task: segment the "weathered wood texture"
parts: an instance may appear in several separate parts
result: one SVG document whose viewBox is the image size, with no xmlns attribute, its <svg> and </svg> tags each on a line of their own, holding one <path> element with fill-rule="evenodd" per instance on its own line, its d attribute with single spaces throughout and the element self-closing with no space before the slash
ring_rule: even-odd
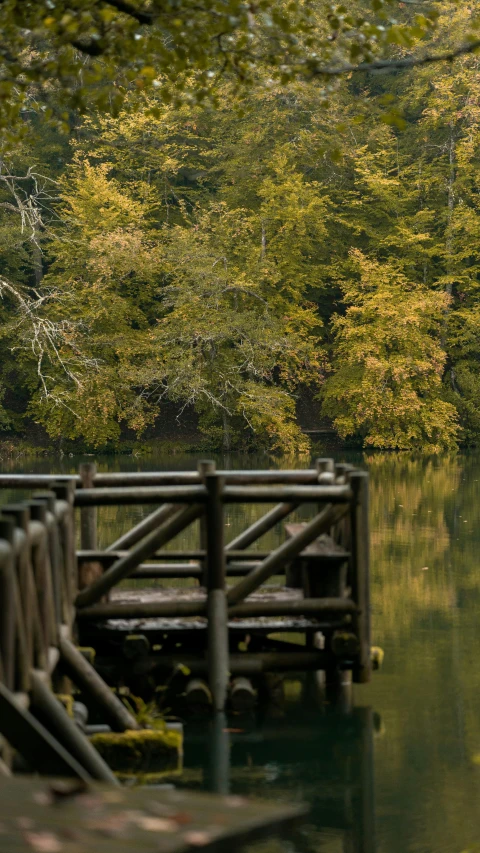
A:
<svg viewBox="0 0 480 853">
<path fill-rule="evenodd" d="M 308 809 L 302 804 L 289 805 L 258 801 L 251 802 L 241 797 L 223 797 L 210 794 L 136 789 L 113 790 L 107 787 L 57 781 L 48 782 L 36 779 L 0 779 L 0 817 L 2 850 L 29 853 L 33 850 L 58 851 L 65 853 L 117 853 L 121 850 L 143 853 L 184 853 L 200 848 L 206 852 L 224 850 L 278 831 L 284 832 L 306 816 Z"/>
<path fill-rule="evenodd" d="M 216 471 L 214 462 L 200 462 L 197 471 L 101 475 L 92 464 L 82 466 L 79 477 L 57 480 L 31 477 L 1 480 L 9 485 L 48 484 L 51 488 L 28 503 L 5 506 L 0 524 L 0 592 L 11 608 L 0 607 L 0 677 L 8 689 L 29 693 L 32 669 L 47 672 L 52 648 L 59 650 L 64 673 L 100 705 L 115 729 L 133 727 L 135 722 L 74 647 L 71 630 L 79 631 L 83 646 L 96 642 L 112 645 L 113 632 L 120 631 L 116 653 L 130 672 L 141 666 L 122 638 L 137 631 L 145 635 L 146 661 L 160 671 L 172 659 L 169 633 L 181 635 L 182 652 L 198 658 L 192 672 L 207 673 L 214 709 L 222 712 L 228 700 L 231 673 L 247 674 L 271 669 L 319 668 L 344 680 L 343 670 L 351 670 L 355 681 L 367 681 L 370 676 L 370 631 L 368 559 L 368 474 L 323 458 L 307 471 Z M 103 551 L 97 549 L 96 514 L 98 506 L 162 504 Z M 225 506 L 230 503 L 275 505 L 225 545 Z M 121 584 L 125 579 L 145 580 L 187 577 L 203 585 L 187 592 L 159 587 L 132 598 Z M 285 524 L 286 540 L 273 551 L 246 550 L 303 504 L 309 507 L 310 520 Z M 282 629 L 303 631 L 309 639 L 304 652 L 287 643 L 281 651 L 270 648 L 268 634 Z M 168 551 L 170 541 L 198 519 L 199 547 L 187 550 Z M 244 656 L 237 651 L 240 631 L 255 634 L 256 641 Z M 288 580 L 283 595 L 271 595 L 271 578 L 285 573 Z M 80 512 L 81 550 L 75 555 L 74 508 Z M 228 577 L 239 578 L 228 585 Z"/>
<path fill-rule="evenodd" d="M 62 773 L 114 782 L 113 774 L 53 694 L 54 681 L 57 690 L 65 694 L 65 670 L 57 668 L 61 657 L 84 676 L 75 678 L 82 688 L 86 686 L 85 670 L 89 669 L 90 679 L 107 709 L 114 709 L 108 720 L 120 729 L 138 728 L 136 721 L 113 695 L 97 673 L 81 657 L 72 643 L 73 604 L 77 583 L 77 570 L 72 483 L 53 483 L 50 492 L 37 494 L 28 502 L 3 505 L 0 519 L 0 758 L 7 765 L 11 764 L 12 747 L 20 753 L 32 769 L 44 773 Z M 91 538 L 85 544 L 95 547 L 96 541 Z"/>
</svg>

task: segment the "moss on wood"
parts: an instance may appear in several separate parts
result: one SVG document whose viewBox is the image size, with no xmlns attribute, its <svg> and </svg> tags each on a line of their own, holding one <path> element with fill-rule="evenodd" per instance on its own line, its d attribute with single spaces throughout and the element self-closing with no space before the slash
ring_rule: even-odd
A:
<svg viewBox="0 0 480 853">
<path fill-rule="evenodd" d="M 155 729 L 146 729 L 139 731 L 130 730 L 122 733 L 100 733 L 92 735 L 90 739 L 92 743 L 110 767 L 116 772 L 128 773 L 136 775 L 178 769 L 181 761 L 183 744 L 183 738 L 181 732 Z"/>
</svg>

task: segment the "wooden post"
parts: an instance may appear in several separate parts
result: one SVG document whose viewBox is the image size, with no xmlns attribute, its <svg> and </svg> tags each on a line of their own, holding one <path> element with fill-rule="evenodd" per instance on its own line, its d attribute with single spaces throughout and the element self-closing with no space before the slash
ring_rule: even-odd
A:
<svg viewBox="0 0 480 853">
<path fill-rule="evenodd" d="M 360 644 L 360 650 L 358 664 L 353 671 L 354 682 L 361 683 L 369 682 L 371 676 L 370 635 L 370 605 L 369 582 L 369 516 L 368 473 L 361 471 L 348 472 L 348 477 L 353 496 L 350 516 L 351 532 L 351 575 L 352 597 L 358 605 L 359 613 L 354 619 L 354 623 Z"/>
<path fill-rule="evenodd" d="M 228 722 L 226 714 L 222 712 L 215 715 L 211 725 L 209 749 L 209 788 L 212 792 L 223 795 L 228 795 L 230 788 L 230 736 L 228 730 Z"/>
<path fill-rule="evenodd" d="M 334 474 L 335 468 L 335 464 L 333 458 L 317 458 L 315 463 L 315 467 L 317 472 L 318 478 L 323 474 Z"/>
<path fill-rule="evenodd" d="M 28 657 L 31 665 L 35 665 L 42 669 L 47 669 L 48 644 L 46 640 L 45 630 L 41 620 L 36 586 L 31 561 L 31 553 L 29 529 L 30 511 L 26 503 L 8 505 L 1 508 L 3 514 L 12 516 L 15 520 L 16 526 L 21 532 L 23 543 L 19 551 L 17 559 L 18 572 L 17 577 L 21 596 Z"/>
<path fill-rule="evenodd" d="M 223 711 L 225 707 L 229 674 L 228 626 L 227 604 L 225 590 L 224 513 L 222 494 L 224 486 L 224 478 L 214 474 L 207 474 L 205 478 L 208 495 L 206 506 L 207 581 L 208 599 L 207 603 L 208 625 L 208 636 L 207 645 L 209 680 L 215 711 Z"/>
<path fill-rule="evenodd" d="M 216 469 L 216 463 L 211 460 L 200 460 L 197 465 L 198 474 L 202 483 L 205 484 L 207 475 L 211 475 L 215 473 Z M 200 519 L 200 531 L 199 540 L 200 550 L 207 551 L 207 531 L 206 510 Z M 207 588 L 207 558 L 200 560 L 200 564 L 202 571 L 201 585 Z"/>
<path fill-rule="evenodd" d="M 57 519 L 55 515 L 55 493 L 52 491 L 34 493 L 34 499 L 41 502 L 45 505 L 47 512 L 47 522 L 49 545 L 49 553 L 51 572 L 53 601 L 55 618 L 57 625 L 61 624 L 62 620 L 62 586 L 61 555 L 58 525 Z"/>
<path fill-rule="evenodd" d="M 80 508 L 80 532 L 81 548 L 85 550 L 97 550 L 97 519 L 98 509 L 94 506 L 89 506 Z M 81 590 L 88 586 L 94 581 L 102 575 L 102 566 L 97 562 L 89 562 L 83 563 L 78 572 L 78 588 Z M 88 489 L 94 488 L 97 469 L 95 463 L 81 463 L 79 473 L 82 489 Z"/>
<path fill-rule="evenodd" d="M 16 652 L 15 648 L 16 624 L 14 577 L 14 565 L 13 546 L 14 524 L 12 518 L 0 518 L 0 538 L 5 546 L 0 554 L 0 653 L 3 663 L 3 678 L 6 685 L 10 690 L 15 690 L 15 662 Z"/>
<path fill-rule="evenodd" d="M 74 513 L 75 481 L 71 479 L 64 482 L 56 482 L 52 484 L 51 489 L 55 493 L 57 501 L 63 501 L 67 506 L 67 511 L 62 514 L 58 527 L 59 527 L 64 595 L 63 604 L 63 616 L 65 623 L 71 625 L 73 621 L 75 613 L 73 604 L 77 588 L 78 580 L 75 535 Z"/>
<path fill-rule="evenodd" d="M 50 559 L 49 536 L 47 522 L 47 508 L 44 502 L 39 500 L 32 500 L 27 503 L 30 510 L 31 519 L 40 523 L 43 528 L 43 534 L 39 543 L 32 547 L 32 564 L 40 613 L 47 647 L 57 642 L 57 623 L 55 617 L 54 597 L 52 575 L 52 568 Z"/>
</svg>

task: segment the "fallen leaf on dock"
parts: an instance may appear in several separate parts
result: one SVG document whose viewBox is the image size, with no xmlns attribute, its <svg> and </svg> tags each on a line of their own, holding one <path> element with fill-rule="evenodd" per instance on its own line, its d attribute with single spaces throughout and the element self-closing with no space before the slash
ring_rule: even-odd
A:
<svg viewBox="0 0 480 853">
<path fill-rule="evenodd" d="M 138 827 L 147 831 L 154 832 L 176 832 L 178 826 L 175 821 L 157 817 L 152 817 L 145 815 L 143 815 L 136 818 L 135 822 Z"/>
<path fill-rule="evenodd" d="M 227 806 L 234 808 L 245 806 L 247 801 L 243 797 L 234 795 L 232 796 L 228 796 L 224 798 L 224 801 Z"/>
<path fill-rule="evenodd" d="M 185 841 L 189 844 L 193 846 L 204 846 L 210 843 L 212 837 L 209 833 L 202 831 L 192 831 L 190 832 L 184 833 L 183 837 Z"/>
<path fill-rule="evenodd" d="M 39 831 L 37 832 L 27 832 L 24 837 L 27 842 L 36 853 L 61 853 L 62 849 L 62 845 L 60 839 L 52 833 L 47 831 Z"/>
</svg>

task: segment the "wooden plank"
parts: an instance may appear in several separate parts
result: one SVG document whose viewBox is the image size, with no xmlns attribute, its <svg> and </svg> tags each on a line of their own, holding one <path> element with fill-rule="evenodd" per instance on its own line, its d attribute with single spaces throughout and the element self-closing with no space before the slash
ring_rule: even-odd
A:
<svg viewBox="0 0 480 853">
<path fill-rule="evenodd" d="M 88 785 L 25 778 L 0 780 L 0 819 L 2 827 L 2 849 L 19 853 L 32 853 L 32 849 L 55 850 L 79 853 L 117 853 L 121 850 L 139 853 L 183 853 L 200 848 L 206 852 L 235 849 L 239 845 L 276 832 L 284 833 L 306 816 L 309 810 L 305 805 L 248 800 L 239 796 L 224 796 L 179 790 L 129 789 L 115 789 L 93 784 Z"/>
</svg>

